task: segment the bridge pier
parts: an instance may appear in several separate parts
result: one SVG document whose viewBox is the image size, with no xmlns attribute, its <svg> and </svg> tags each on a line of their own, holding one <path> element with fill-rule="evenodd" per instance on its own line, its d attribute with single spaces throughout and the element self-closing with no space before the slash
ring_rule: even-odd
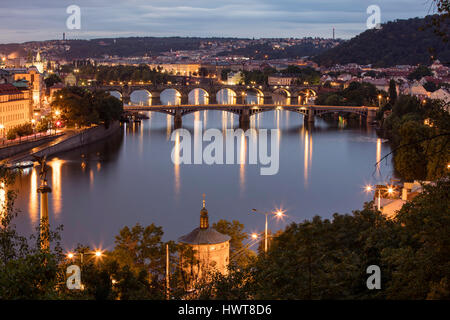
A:
<svg viewBox="0 0 450 320">
<path fill-rule="evenodd" d="M 124 105 L 129 104 L 131 99 L 129 95 L 122 95 L 122 102 Z"/>
<path fill-rule="evenodd" d="M 239 116 L 239 128 L 243 129 L 245 131 L 250 128 L 250 117 L 249 110 L 246 108 L 245 110 L 244 108 Z"/>
<path fill-rule="evenodd" d="M 182 126 L 182 116 L 180 112 L 178 111 L 177 110 L 174 116 L 174 121 L 173 119 L 174 123 L 173 123 L 174 125 L 174 129 L 180 129 Z"/>
<path fill-rule="evenodd" d="M 314 124 L 315 120 L 314 112 L 314 108 L 311 107 L 310 109 L 309 107 L 308 114 L 307 118 L 306 118 L 308 123 L 310 123 Z"/>
<path fill-rule="evenodd" d="M 373 122 L 376 118 L 376 111 L 371 109 L 367 110 L 367 115 L 366 119 L 367 123 L 369 123 Z"/>
</svg>

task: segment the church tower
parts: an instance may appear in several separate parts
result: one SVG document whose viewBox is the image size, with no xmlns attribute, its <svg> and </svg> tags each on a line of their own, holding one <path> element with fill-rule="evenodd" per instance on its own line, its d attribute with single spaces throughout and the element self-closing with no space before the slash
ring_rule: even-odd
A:
<svg viewBox="0 0 450 320">
<path fill-rule="evenodd" d="M 200 211 L 200 226 L 192 231 L 188 234 L 183 236 L 178 239 L 179 242 L 186 245 L 192 250 L 194 257 L 193 262 L 185 264 L 184 273 L 192 275 L 192 280 L 197 281 L 206 277 L 209 272 L 219 272 L 227 275 L 229 262 L 229 243 L 231 238 L 227 235 L 220 233 L 213 228 L 209 226 L 209 216 L 206 207 L 205 195 L 203 195 L 203 205 Z"/>
</svg>

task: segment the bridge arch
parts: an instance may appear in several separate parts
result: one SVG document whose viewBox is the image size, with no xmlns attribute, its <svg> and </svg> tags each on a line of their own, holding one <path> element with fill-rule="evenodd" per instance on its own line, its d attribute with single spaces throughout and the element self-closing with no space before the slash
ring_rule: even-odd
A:
<svg viewBox="0 0 450 320">
<path fill-rule="evenodd" d="M 236 104 L 237 96 L 237 94 L 233 89 L 229 88 L 221 88 L 216 94 L 216 99 L 218 104 Z"/>
<path fill-rule="evenodd" d="M 163 105 L 180 105 L 181 103 L 182 93 L 178 90 L 174 88 L 167 88 L 160 92 L 160 100 Z"/>
<path fill-rule="evenodd" d="M 281 105 L 285 104 L 287 105 L 291 104 L 291 92 L 288 90 L 284 88 L 276 88 L 276 89 L 272 91 L 272 99 L 273 103 L 277 105 Z"/>
<path fill-rule="evenodd" d="M 152 98 L 152 94 L 149 90 L 141 88 L 131 91 L 129 98 L 132 103 L 137 103 L 140 105 L 151 105 Z"/>
<path fill-rule="evenodd" d="M 121 100 L 123 99 L 123 94 L 122 92 L 118 90 L 113 89 L 111 90 L 107 90 L 107 91 L 110 95 L 115 97 Z"/>
<path fill-rule="evenodd" d="M 208 104 L 209 102 L 209 94 L 207 90 L 199 87 L 200 88 L 195 88 L 189 91 L 188 94 L 188 103 L 197 105 L 200 104 Z"/>
<path fill-rule="evenodd" d="M 264 102 L 264 95 L 263 91 L 258 88 L 254 87 L 249 87 L 251 88 L 246 88 L 245 91 L 241 91 L 244 93 L 243 96 L 243 102 L 246 104 L 263 104 Z"/>
<path fill-rule="evenodd" d="M 314 101 L 317 96 L 317 92 L 314 90 L 309 88 L 305 88 L 297 92 L 298 100 L 298 104 L 308 104 Z"/>
</svg>

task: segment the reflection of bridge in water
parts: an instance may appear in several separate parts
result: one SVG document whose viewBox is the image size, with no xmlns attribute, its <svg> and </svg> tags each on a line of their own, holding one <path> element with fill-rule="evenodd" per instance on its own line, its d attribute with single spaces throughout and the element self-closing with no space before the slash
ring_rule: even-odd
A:
<svg viewBox="0 0 450 320">
<path fill-rule="evenodd" d="M 315 116 L 320 116 L 329 113 L 333 113 L 340 112 L 357 114 L 365 118 L 368 123 L 372 122 L 375 118 L 378 107 L 356 106 L 333 106 L 311 105 L 288 105 L 266 104 L 251 105 L 247 104 L 216 104 L 194 105 L 184 104 L 182 105 L 152 105 L 148 106 L 136 105 L 124 105 L 124 111 L 136 112 L 145 111 L 159 112 L 168 114 L 174 116 L 174 128 L 180 128 L 182 124 L 182 116 L 199 111 L 210 110 L 225 111 L 239 115 L 239 126 L 242 128 L 248 128 L 250 123 L 250 116 L 263 112 L 278 110 L 284 110 L 298 113 L 303 115 L 305 120 L 310 123 L 314 122 Z"/>
</svg>

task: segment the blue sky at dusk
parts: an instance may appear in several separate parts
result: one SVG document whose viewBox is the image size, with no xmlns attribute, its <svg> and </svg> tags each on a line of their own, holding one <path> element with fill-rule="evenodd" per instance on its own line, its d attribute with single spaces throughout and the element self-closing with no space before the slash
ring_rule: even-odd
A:
<svg viewBox="0 0 450 320">
<path fill-rule="evenodd" d="M 413 17 L 422 17 L 432 12 L 430 0 L 360 0 L 356 1 L 336 0 L 231 0 L 224 1 L 212 0 L 120 0 L 32 0 L 10 1 L 0 0 L 0 43 L 21 42 L 37 40 L 60 39 L 64 31 L 69 39 L 85 39 L 103 37 L 150 36 L 253 37 L 302 37 L 309 36 L 332 37 L 332 28 L 336 27 L 336 37 L 348 39 L 365 30 L 367 17 L 366 9 L 370 4 L 380 5 L 382 22 Z M 73 4 L 81 7 L 81 30 L 67 30 L 66 25 L 67 15 L 66 8 Z"/>
</svg>

